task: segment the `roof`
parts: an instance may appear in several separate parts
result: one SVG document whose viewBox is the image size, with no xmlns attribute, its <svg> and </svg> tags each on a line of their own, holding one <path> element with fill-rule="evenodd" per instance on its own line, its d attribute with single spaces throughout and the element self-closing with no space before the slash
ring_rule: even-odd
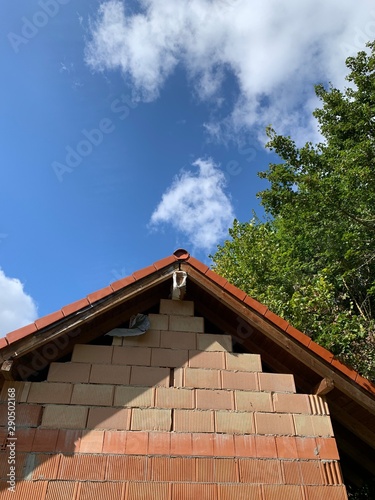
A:
<svg viewBox="0 0 375 500">
<path fill-rule="evenodd" d="M 205 317 L 214 333 L 219 331 L 231 334 L 242 351 L 260 354 L 269 371 L 294 374 L 299 392 L 326 394 L 335 428 L 338 445 L 348 455 L 355 456 L 359 464 L 375 474 L 375 385 L 354 370 L 340 362 L 333 354 L 320 346 L 280 317 L 214 272 L 209 267 L 193 257 L 185 249 L 179 249 L 170 256 L 158 261 L 87 296 L 37 320 L 33 323 L 9 333 L 0 340 L 1 385 L 4 380 L 22 380 L 46 368 L 50 363 L 71 353 L 75 343 L 89 343 L 111 329 L 127 322 L 133 313 L 151 310 L 161 297 L 168 297 L 171 277 L 174 271 L 179 269 L 187 272 L 188 277 L 187 292 L 194 301 L 200 314 Z M 220 318 L 216 313 L 220 309 Z"/>
</svg>

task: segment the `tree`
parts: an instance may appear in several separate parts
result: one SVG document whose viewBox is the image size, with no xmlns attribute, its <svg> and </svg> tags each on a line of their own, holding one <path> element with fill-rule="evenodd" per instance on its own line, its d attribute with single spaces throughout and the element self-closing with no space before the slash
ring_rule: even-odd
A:
<svg viewBox="0 0 375 500">
<path fill-rule="evenodd" d="M 366 377 L 375 380 L 375 51 L 375 41 L 368 44 L 368 52 L 363 51 L 347 59 L 349 87 L 342 91 L 331 86 L 316 85 L 315 90 L 322 106 L 312 113 L 317 120 L 323 141 L 315 145 L 310 142 L 299 148 L 291 138 L 277 134 L 270 126 L 267 130 L 269 140 L 267 147 L 278 154 L 283 163 L 270 164 L 267 171 L 258 174 L 269 181 L 269 188 L 258 193 L 267 216 L 264 222 L 255 217 L 248 223 L 235 222 L 229 232 L 232 239 L 224 242 L 212 257 L 215 269 L 229 280 L 282 316 Z"/>
</svg>

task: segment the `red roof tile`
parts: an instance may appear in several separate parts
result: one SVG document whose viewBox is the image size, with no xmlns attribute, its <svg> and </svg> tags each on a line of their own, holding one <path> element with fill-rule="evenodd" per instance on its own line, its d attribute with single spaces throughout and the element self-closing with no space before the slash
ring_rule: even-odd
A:
<svg viewBox="0 0 375 500">
<path fill-rule="evenodd" d="M 37 329 L 36 325 L 33 323 L 30 324 L 15 330 L 11 332 L 6 335 L 6 338 L 9 344 L 10 344 L 19 340 L 29 335 L 36 333 Z"/>
<path fill-rule="evenodd" d="M 84 308 L 89 306 L 90 304 L 87 298 L 83 298 L 85 299 L 80 299 L 72 303 L 65 306 L 61 309 L 64 316 L 67 316 L 76 312 Z"/>
<path fill-rule="evenodd" d="M 60 310 L 53 313 L 47 315 L 40 318 L 35 321 L 35 324 L 38 330 L 39 330 L 54 323 L 59 321 L 64 318 L 64 316 L 62 310 Z"/>
</svg>

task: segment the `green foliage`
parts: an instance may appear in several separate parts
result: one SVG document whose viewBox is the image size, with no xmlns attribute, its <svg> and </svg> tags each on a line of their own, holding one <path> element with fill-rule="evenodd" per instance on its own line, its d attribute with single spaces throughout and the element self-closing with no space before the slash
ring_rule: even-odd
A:
<svg viewBox="0 0 375 500">
<path fill-rule="evenodd" d="M 230 231 L 231 239 L 225 242 L 212 257 L 217 272 L 302 330 L 345 362 L 370 379 L 375 377 L 375 42 L 368 43 L 369 51 L 347 59 L 349 87 L 343 92 L 331 86 L 327 89 L 321 85 L 314 87 L 322 105 L 313 113 L 318 122 L 323 141 L 317 144 L 307 143 L 299 149 L 291 138 L 278 135 L 270 126 L 267 130 L 269 140 L 267 147 L 278 154 L 283 163 L 269 165 L 268 171 L 258 174 L 269 181 L 269 188 L 258 194 L 268 216 L 265 222 L 254 217 L 248 224 L 235 221 Z"/>
</svg>

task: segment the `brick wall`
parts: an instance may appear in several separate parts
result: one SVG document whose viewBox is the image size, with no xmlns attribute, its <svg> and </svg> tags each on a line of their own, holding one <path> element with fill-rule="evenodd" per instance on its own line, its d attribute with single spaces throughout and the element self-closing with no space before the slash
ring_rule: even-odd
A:
<svg viewBox="0 0 375 500">
<path fill-rule="evenodd" d="M 1 392 L 1 401 L 6 401 L 8 386 L 17 387 L 17 496 L 6 496 L 3 483 L 0 497 L 43 500 L 105 498 L 124 500 L 135 498 L 221 500 L 228 499 L 291 500 L 346 499 L 328 408 L 323 399 L 312 395 L 297 394 L 292 375 L 263 373 L 259 355 L 232 353 L 230 336 L 204 333 L 204 318 L 194 317 L 194 303 L 160 300 L 160 314 L 150 314 L 151 329 L 141 337 L 114 338 L 112 346 L 76 345 L 70 363 L 51 363 L 46 382 L 8 382 Z M 5 480 L 8 466 L 1 459 L 0 477 Z M 1 403 L 0 422 L 5 422 L 6 404 Z M 6 436 L 3 427 L 0 436 Z"/>
</svg>

